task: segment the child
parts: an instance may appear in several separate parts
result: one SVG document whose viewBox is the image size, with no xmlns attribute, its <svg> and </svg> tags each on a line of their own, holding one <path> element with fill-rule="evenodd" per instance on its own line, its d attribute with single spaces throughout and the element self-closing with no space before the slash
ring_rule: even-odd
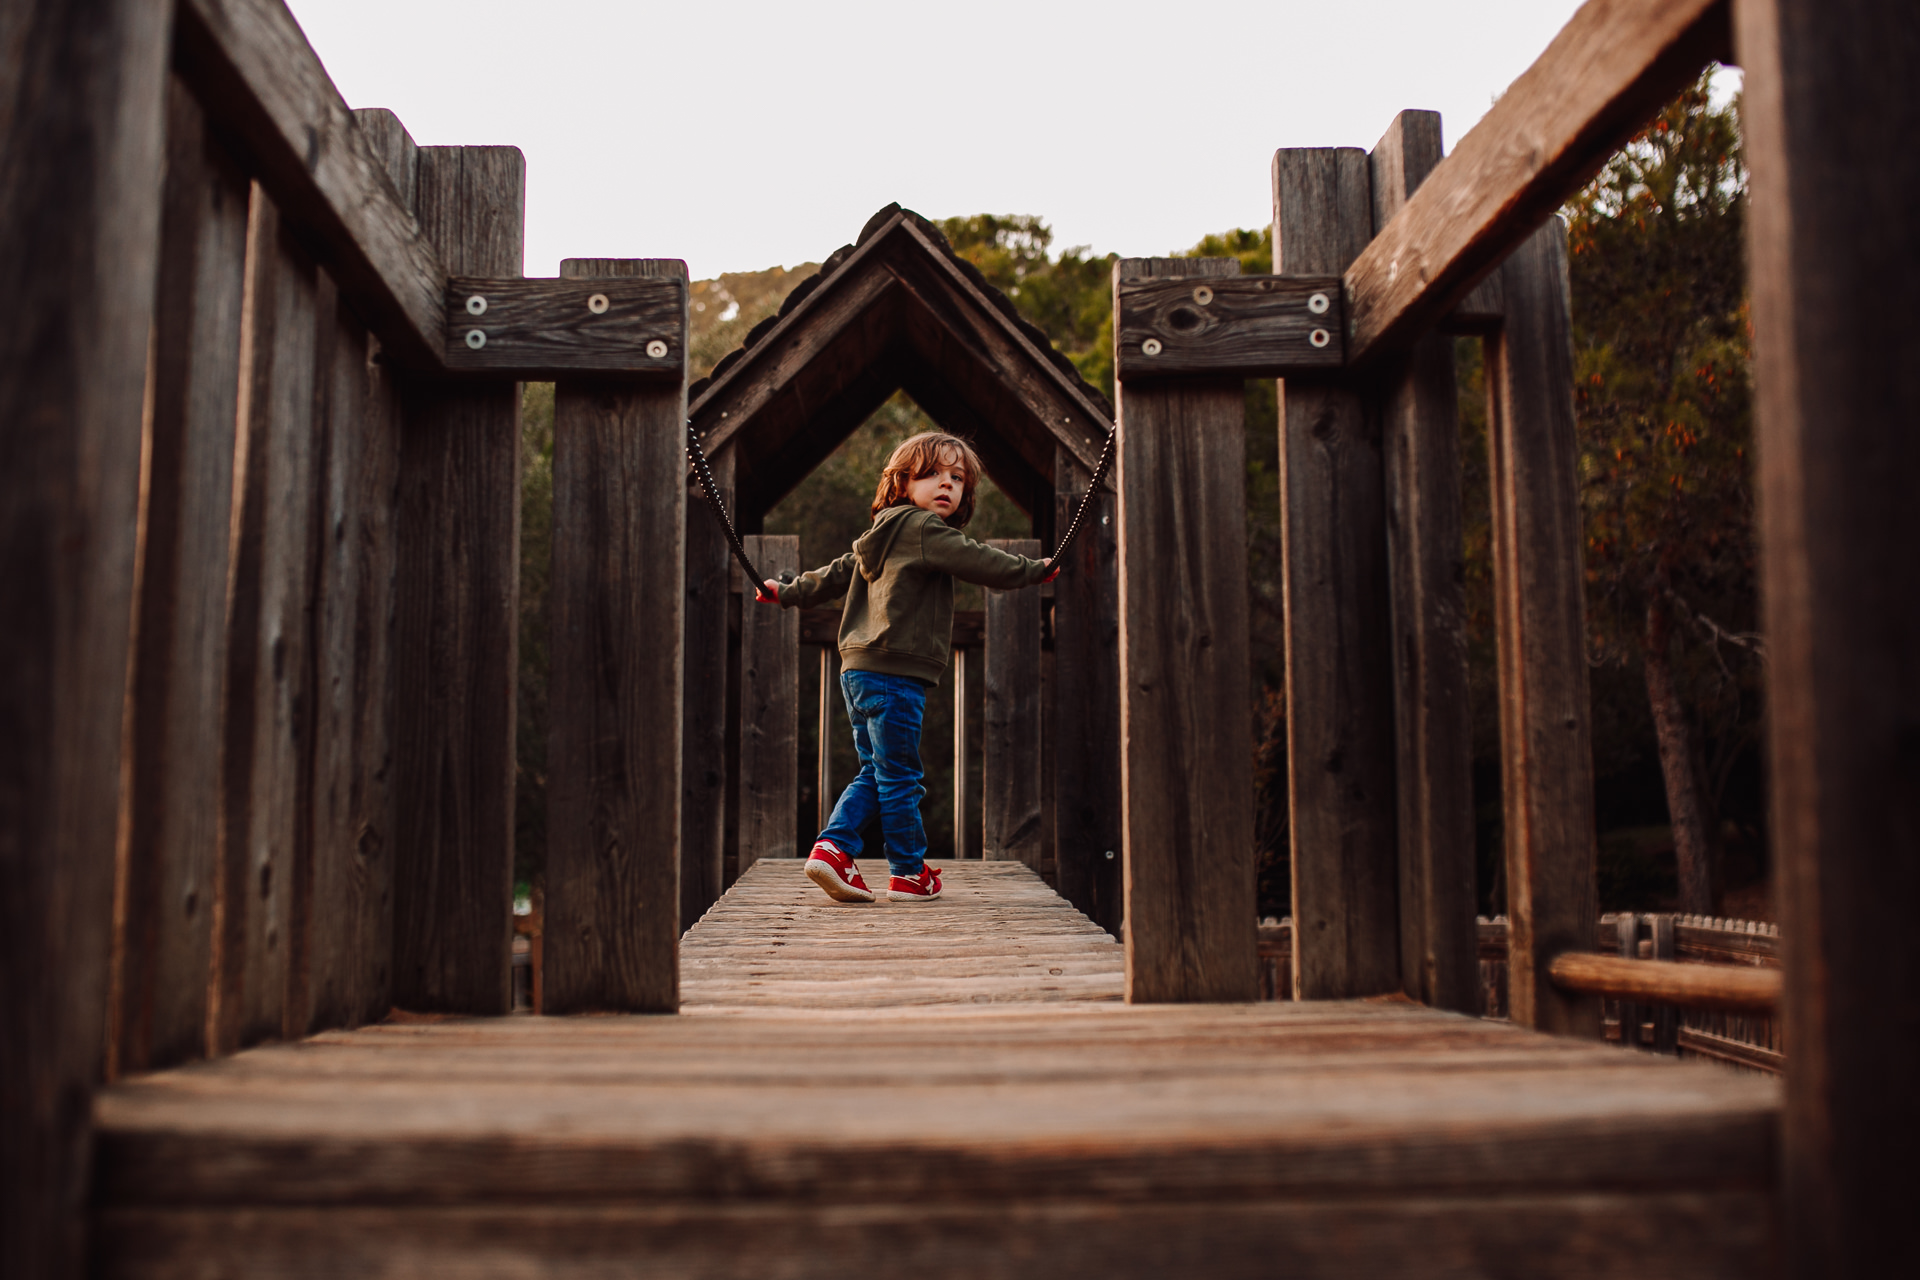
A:
<svg viewBox="0 0 1920 1280">
<path fill-rule="evenodd" d="M 874 901 L 854 861 L 862 848 L 859 831 L 878 811 L 891 873 L 890 897 L 907 901 L 928 901 L 941 896 L 940 873 L 924 865 L 927 842 L 920 815 L 922 769 L 919 748 L 926 691 L 937 683 L 949 662 L 955 578 L 1004 590 L 1051 580 L 1052 563 L 1002 552 L 960 534 L 972 515 L 981 466 L 969 444 L 956 436 L 929 432 L 898 445 L 883 470 L 871 508 L 875 520 L 849 553 L 787 585 L 766 580 L 757 599 L 788 608 L 847 598 L 839 633 L 843 692 L 861 765 L 812 849 L 804 871 L 832 898 L 848 902 Z"/>
</svg>

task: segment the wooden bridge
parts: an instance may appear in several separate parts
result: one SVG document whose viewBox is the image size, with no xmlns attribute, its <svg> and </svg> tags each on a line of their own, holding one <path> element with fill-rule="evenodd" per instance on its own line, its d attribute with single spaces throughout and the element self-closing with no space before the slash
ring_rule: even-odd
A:
<svg viewBox="0 0 1920 1280">
<path fill-rule="evenodd" d="M 108 1276 L 653 1274 L 699 1276 L 1264 1275 L 1407 1276 L 1513 1274 L 1750 1277 L 1770 1267 L 1777 1083 L 1653 1058 L 1389 999 L 1252 1005 L 1123 1005 L 1123 949 L 1017 862 L 945 863 L 949 894 L 937 904 L 832 904 L 786 858 L 757 863 L 685 937 L 682 1017 L 440 1019 L 334 1032 L 114 1085 L 99 1102 L 101 1274 Z"/>
<path fill-rule="evenodd" d="M 687 384 L 685 265 L 673 260 L 568 259 L 557 280 L 520 278 L 524 162 L 512 147 L 417 147 L 391 112 L 348 109 L 280 0 L 12 0 L 0 22 L 0 800 L 0 1229 L 11 1274 L 869 1274 L 1868 1275 L 1920 1273 L 1908 1202 L 1920 1114 L 1916 952 L 1887 948 L 1919 894 L 1920 514 L 1916 324 L 1890 300 L 1920 294 L 1914 21 L 1896 0 L 1591 0 L 1449 156 L 1432 112 L 1402 112 L 1375 147 L 1283 150 L 1274 157 L 1276 275 L 1245 277 L 1234 260 L 1125 259 L 1114 270 L 1116 398 L 1107 402 L 913 213 L 887 208 L 702 383 Z M 1744 65 L 1774 828 L 1785 981 L 1594 953 L 1593 803 L 1563 199 L 1712 58 Z M 1084 496 L 1096 520 L 1052 595 L 989 596 L 979 654 L 997 718 L 980 812 L 995 860 L 954 864 L 952 899 L 925 907 L 834 908 L 800 890 L 792 825 L 800 617 L 738 608 L 720 536 L 688 503 L 684 429 L 695 423 L 744 530 L 896 387 L 968 435 L 1045 550 Z M 1295 1001 L 1260 1005 L 1252 858 L 1242 384 L 1280 378 Z M 1476 962 L 1453 341 L 1464 333 L 1487 353 L 1512 1026 L 1474 1020 Z M 556 383 L 548 847 L 541 1018 L 509 1014 L 522 380 Z M 1600 1045 L 1602 996 L 1783 1011 L 1785 1087 Z M 1109 430 L 1119 458 L 1110 485 L 1085 493 Z"/>
</svg>

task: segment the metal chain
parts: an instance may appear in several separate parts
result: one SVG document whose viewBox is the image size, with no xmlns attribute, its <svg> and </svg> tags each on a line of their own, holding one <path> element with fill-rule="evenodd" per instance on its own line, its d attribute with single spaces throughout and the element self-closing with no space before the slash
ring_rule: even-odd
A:
<svg viewBox="0 0 1920 1280">
<path fill-rule="evenodd" d="M 1094 472 L 1066 533 L 1056 548 L 1051 558 L 1055 567 L 1064 567 L 1066 553 L 1080 530 L 1091 501 L 1110 468 L 1113 459 L 1117 435 L 1117 428 L 1109 431 L 1104 449 Z"/>
<path fill-rule="evenodd" d="M 732 553 L 747 576 L 748 581 L 756 595 L 761 591 L 764 579 L 746 555 L 742 542 L 731 521 L 720 496 L 707 459 L 691 419 L 687 419 L 687 455 L 715 518 L 720 522 L 727 537 Z"/>
</svg>

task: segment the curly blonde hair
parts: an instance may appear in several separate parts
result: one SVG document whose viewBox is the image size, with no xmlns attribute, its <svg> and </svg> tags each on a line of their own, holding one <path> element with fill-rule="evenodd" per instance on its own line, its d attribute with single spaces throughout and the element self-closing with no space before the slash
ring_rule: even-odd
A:
<svg viewBox="0 0 1920 1280">
<path fill-rule="evenodd" d="M 910 503 L 907 490 L 910 483 L 931 473 L 939 466 L 957 456 L 965 478 L 965 490 L 954 512 L 943 519 L 950 527 L 963 528 L 974 514 L 977 487 L 982 471 L 980 460 L 968 442 L 962 438 L 942 432 L 928 432 L 911 437 L 895 448 L 883 469 L 870 511 L 875 515 L 888 508 Z"/>
</svg>

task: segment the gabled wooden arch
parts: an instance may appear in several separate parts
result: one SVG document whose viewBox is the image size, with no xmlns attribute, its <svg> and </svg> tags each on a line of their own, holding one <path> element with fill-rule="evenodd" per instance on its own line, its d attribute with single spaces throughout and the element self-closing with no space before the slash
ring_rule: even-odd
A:
<svg viewBox="0 0 1920 1280">
<path fill-rule="evenodd" d="M 890 204 L 870 219 L 857 242 L 832 254 L 819 273 L 794 289 L 779 315 L 755 328 L 742 347 L 722 360 L 711 377 L 689 388 L 690 415 L 711 456 L 730 461 L 741 526 L 750 530 L 893 392 L 903 388 L 941 426 L 973 441 L 991 477 L 1033 520 L 1042 537 L 1051 527 L 1058 449 L 1091 470 L 1112 427 L 1112 406 L 1034 326 L 1018 317 L 1010 301 L 953 252 L 936 228 L 915 213 Z"/>
</svg>

